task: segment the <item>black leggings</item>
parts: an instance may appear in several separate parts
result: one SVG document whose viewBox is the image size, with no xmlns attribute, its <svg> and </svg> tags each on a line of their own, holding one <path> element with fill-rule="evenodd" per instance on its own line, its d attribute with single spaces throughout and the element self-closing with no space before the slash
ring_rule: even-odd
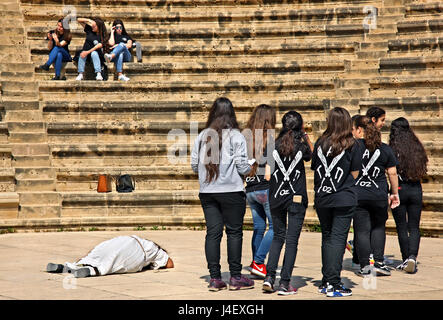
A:
<svg viewBox="0 0 443 320">
<path fill-rule="evenodd" d="M 420 239 L 420 231 L 419 227 L 422 208 L 422 187 L 420 182 L 415 183 L 402 183 L 399 188 L 400 205 L 392 211 L 396 225 L 399 243 L 403 261 L 412 256 L 417 257 L 419 249 Z"/>
<path fill-rule="evenodd" d="M 388 216 L 388 202 L 386 198 L 386 201 L 378 201 L 360 200 L 354 215 L 354 224 L 355 240 L 357 248 L 357 252 L 360 265 L 362 268 L 367 265 L 369 265 L 369 257 L 371 253 L 374 255 L 374 260 L 380 263 L 384 262 L 384 251 L 386 239 L 385 227 Z"/>
</svg>

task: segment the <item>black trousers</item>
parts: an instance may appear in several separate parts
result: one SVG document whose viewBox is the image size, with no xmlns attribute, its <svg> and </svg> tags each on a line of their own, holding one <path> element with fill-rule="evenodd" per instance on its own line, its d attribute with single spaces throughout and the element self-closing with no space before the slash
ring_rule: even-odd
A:
<svg viewBox="0 0 443 320">
<path fill-rule="evenodd" d="M 306 209 L 302 204 L 293 203 L 288 208 L 276 209 L 271 209 L 271 213 L 273 224 L 274 234 L 269 253 L 267 267 L 266 265 L 267 275 L 268 275 L 275 279 L 278 263 L 283 245 L 286 242 L 283 264 L 281 271 L 281 279 L 280 283 L 288 284 L 290 282 L 298 248 L 298 243 L 304 221 Z"/>
<path fill-rule="evenodd" d="M 381 263 L 384 261 L 384 251 L 386 239 L 385 225 L 388 218 L 388 202 L 386 198 L 386 201 L 378 201 L 360 200 L 354 215 L 354 229 L 356 241 L 358 258 L 362 268 L 367 265 L 369 265 L 369 257 L 371 253 L 374 255 L 374 260 Z"/>
<path fill-rule="evenodd" d="M 220 245 L 223 234 L 224 227 L 226 227 L 227 241 L 227 248 L 229 269 L 232 277 L 241 275 L 242 264 L 241 263 L 243 234 L 243 221 L 246 209 L 246 196 L 244 192 L 229 192 L 225 193 L 200 193 L 199 196 L 204 213 L 207 229 L 205 243 L 205 251 L 207 263 L 211 278 L 217 278 L 221 279 L 220 252 Z"/>
<path fill-rule="evenodd" d="M 422 208 L 422 187 L 420 182 L 415 183 L 402 183 L 399 189 L 400 205 L 392 211 L 396 225 L 399 243 L 403 261 L 407 259 L 410 255 L 417 257 L 418 255 L 420 240 L 420 231 L 419 227 Z"/>
<path fill-rule="evenodd" d="M 322 283 L 324 284 L 328 282 L 332 285 L 338 285 L 341 281 L 341 273 L 344 253 L 345 251 L 347 238 L 355 208 L 354 206 L 350 207 L 333 207 L 329 208 L 319 207 L 316 208 L 317 214 L 320 221 L 322 236 L 322 245 L 321 249 L 322 253 L 322 272 L 323 276 Z"/>
</svg>

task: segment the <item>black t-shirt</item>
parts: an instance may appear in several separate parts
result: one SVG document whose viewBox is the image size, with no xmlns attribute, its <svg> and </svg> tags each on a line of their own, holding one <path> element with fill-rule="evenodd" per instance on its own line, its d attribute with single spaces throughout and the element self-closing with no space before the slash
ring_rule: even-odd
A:
<svg viewBox="0 0 443 320">
<path fill-rule="evenodd" d="M 308 205 L 308 200 L 306 188 L 306 178 L 304 161 L 310 161 L 312 156 L 311 150 L 307 144 L 303 142 L 296 151 L 294 156 L 282 156 L 276 149 L 272 151 L 273 166 L 271 163 L 271 176 L 269 190 L 269 200 L 271 209 L 276 208 L 287 208 L 294 202 L 294 196 L 301 196 L 302 203 L 306 208 Z"/>
<path fill-rule="evenodd" d="M 115 44 L 117 45 L 122 42 L 126 44 L 129 40 L 133 41 L 133 40 L 130 36 L 126 34 L 127 35 L 120 35 L 116 32 L 114 32 L 114 36 Z"/>
<path fill-rule="evenodd" d="M 330 149 L 324 152 L 317 141 L 315 144 L 311 165 L 311 169 L 314 170 L 314 182 L 315 200 L 314 202 L 316 207 L 339 207 L 356 206 L 358 203 L 357 191 L 355 185 L 355 180 L 350 172 L 355 171 L 359 171 L 361 167 L 362 156 L 364 149 L 362 143 L 357 140 L 352 147 L 342 151 L 339 155 L 333 157 L 330 154 Z"/>
<path fill-rule="evenodd" d="M 65 46 L 61 47 L 64 48 L 68 53 L 69 55 L 69 45 L 71 41 L 72 40 L 66 40 L 64 38 L 65 34 L 61 34 L 63 35 L 58 35 L 59 43 L 60 43 L 65 40 L 66 42 L 67 42 Z M 53 47 L 57 46 L 56 45 L 55 41 L 56 40 L 52 39 Z"/>
<path fill-rule="evenodd" d="M 269 189 L 269 181 L 267 181 L 264 177 L 266 163 L 266 158 L 262 157 L 263 158 L 261 159 L 265 161 L 259 161 L 255 176 L 247 176 L 245 177 L 246 187 L 246 193 L 250 192 Z M 266 154 L 266 150 L 264 154 L 265 156 Z"/>
<path fill-rule="evenodd" d="M 88 25 L 86 25 L 84 29 L 84 31 L 86 34 L 86 38 L 83 46 L 82 51 L 86 51 L 91 49 L 95 47 L 97 44 L 101 43 L 101 39 L 100 35 L 92 31 L 92 27 Z M 100 53 L 101 50 L 97 51 Z"/>
<path fill-rule="evenodd" d="M 393 151 L 389 146 L 383 143 L 380 147 L 372 152 L 371 152 L 365 147 L 362 157 L 362 164 L 360 172 L 355 184 L 357 188 L 358 196 L 358 200 L 370 200 L 387 202 L 388 192 L 388 185 L 385 171 L 387 168 L 394 167 L 398 164 L 397 160 Z M 363 139 L 361 139 L 363 146 L 365 143 Z"/>
</svg>

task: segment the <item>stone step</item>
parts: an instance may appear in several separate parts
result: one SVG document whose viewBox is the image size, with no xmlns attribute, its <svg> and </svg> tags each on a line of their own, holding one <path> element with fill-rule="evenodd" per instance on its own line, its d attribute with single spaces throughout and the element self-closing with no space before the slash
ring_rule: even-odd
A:
<svg viewBox="0 0 443 320">
<path fill-rule="evenodd" d="M 5 117 L 5 121 L 11 121 L 15 122 L 20 121 L 27 121 L 34 122 L 32 121 L 38 122 L 43 120 L 43 116 L 41 112 L 39 112 L 38 108 L 37 110 L 33 109 L 24 109 L 20 111 L 17 111 L 21 109 L 19 108 L 15 108 L 11 110 L 7 109 L 6 115 Z M 32 102 L 29 106 L 34 107 L 35 106 Z M 6 108 L 8 108 L 8 103 L 3 103 L 6 104 Z"/>
<path fill-rule="evenodd" d="M 46 132 L 10 132 L 9 138 L 9 142 L 12 143 L 24 143 L 26 142 L 31 144 L 36 143 L 43 143 L 47 141 L 47 136 Z"/>
<path fill-rule="evenodd" d="M 423 33 L 437 33 L 443 31 L 443 19 L 438 19 L 434 18 L 434 19 L 421 20 L 421 21 L 414 20 L 398 22 L 397 27 L 398 33 L 421 33 L 423 36 Z"/>
<path fill-rule="evenodd" d="M 61 197 L 59 193 L 57 192 L 48 192 L 42 191 L 40 192 L 21 192 L 19 193 L 20 197 L 20 204 L 23 205 L 29 205 L 27 206 L 34 205 L 40 206 L 43 205 L 54 205 L 61 204 Z"/>
<path fill-rule="evenodd" d="M 422 70 L 427 69 L 432 70 L 438 68 L 443 68 L 443 56 L 437 57 L 407 57 L 399 58 L 401 57 L 391 58 L 380 58 L 380 70 L 392 70 L 392 69 L 396 70 L 401 69 L 399 70 L 415 69 Z"/>
<path fill-rule="evenodd" d="M 45 204 L 47 205 L 36 206 L 38 205 L 20 205 L 20 209 L 18 217 L 20 219 L 26 219 L 26 220 L 35 219 L 46 219 L 60 217 L 62 209 L 60 205 L 51 205 Z M 33 221 L 31 220 L 31 225 Z"/>
<path fill-rule="evenodd" d="M 20 91 L 25 93 L 38 91 L 38 83 L 37 83 L 33 81 L 16 81 L 6 80 L 2 78 L 2 90 L 3 92 L 12 91 Z"/>
<path fill-rule="evenodd" d="M 398 51 L 404 51 L 421 50 L 425 49 L 434 50 L 440 50 L 443 46 L 443 37 L 421 37 L 419 38 L 408 39 L 390 40 L 388 42 L 389 52 Z M 416 52 L 413 53 L 416 54 Z"/>
<path fill-rule="evenodd" d="M 49 155 L 43 155 L 25 156 L 21 156 L 23 155 L 15 156 L 14 154 L 14 157 L 12 161 L 12 165 L 15 167 L 38 167 L 47 166 L 47 167 L 51 166 L 51 161 Z"/>
<path fill-rule="evenodd" d="M 46 179 L 37 178 L 33 179 L 17 179 L 17 192 L 30 191 L 56 191 L 56 183 L 54 179 Z"/>
<path fill-rule="evenodd" d="M 410 16 L 426 14 L 441 14 L 442 10 L 443 10 L 443 6 L 441 2 L 435 1 L 431 1 L 431 3 L 427 3 L 407 4 L 405 7 L 405 12 L 407 17 Z"/>
<path fill-rule="evenodd" d="M 21 167 L 19 168 L 15 168 L 15 176 L 17 180 L 37 179 L 50 180 L 50 179 L 54 180 L 56 177 L 56 173 L 53 167 L 37 167 L 25 168 Z"/>
<path fill-rule="evenodd" d="M 13 144 L 12 147 L 12 151 L 15 157 L 20 156 L 27 156 L 31 157 L 36 156 L 48 156 L 49 152 L 49 148 L 48 144 L 44 143 L 39 144 L 37 143 L 29 144 L 25 143 L 22 143 L 18 144 Z"/>
<path fill-rule="evenodd" d="M 42 133 L 46 132 L 46 123 L 44 122 L 32 122 L 26 121 L 18 122 L 14 122 L 10 121 L 12 122 L 8 122 L 8 128 L 9 132 L 29 132 L 27 133 L 33 132 L 38 133 Z"/>
</svg>

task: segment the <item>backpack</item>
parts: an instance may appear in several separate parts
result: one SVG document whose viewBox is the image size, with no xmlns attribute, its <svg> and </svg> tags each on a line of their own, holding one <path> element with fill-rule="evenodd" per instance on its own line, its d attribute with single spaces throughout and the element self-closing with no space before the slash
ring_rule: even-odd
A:
<svg viewBox="0 0 443 320">
<path fill-rule="evenodd" d="M 135 183 L 132 177 L 128 174 L 125 174 L 118 177 L 116 185 L 116 190 L 119 192 L 124 193 L 128 193 L 133 191 L 134 189 L 135 191 Z"/>
</svg>

